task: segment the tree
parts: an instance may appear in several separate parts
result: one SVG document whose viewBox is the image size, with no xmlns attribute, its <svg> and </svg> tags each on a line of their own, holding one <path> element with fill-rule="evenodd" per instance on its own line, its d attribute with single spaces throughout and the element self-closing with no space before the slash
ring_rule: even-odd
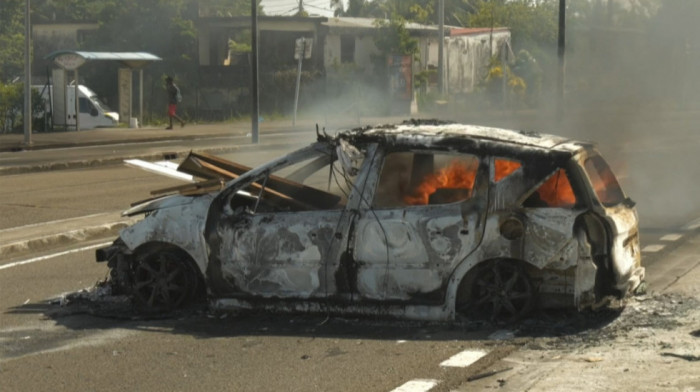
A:
<svg viewBox="0 0 700 392">
<path fill-rule="evenodd" d="M 33 10 L 32 21 L 39 23 L 78 23 L 95 22 L 102 9 L 111 4 L 115 3 L 115 0 L 33 0 L 32 3 Z"/>
<path fill-rule="evenodd" d="M 558 27 L 557 23 L 558 1 L 554 0 L 546 0 L 535 2 L 528 0 L 514 0 L 506 2 L 500 1 L 481 1 L 477 7 L 477 12 L 468 15 L 469 27 L 508 27 L 511 32 L 513 46 L 517 49 L 530 49 L 534 47 L 552 47 L 556 45 Z"/>
<path fill-rule="evenodd" d="M 384 54 L 391 54 L 412 55 L 416 53 L 418 49 L 418 41 L 410 36 L 410 34 L 406 28 L 406 20 L 396 14 L 392 14 L 392 17 L 388 20 L 377 20 L 377 30 L 374 37 L 374 43 L 378 50 Z"/>
<path fill-rule="evenodd" d="M 331 8 L 335 8 L 335 16 L 368 17 L 388 19 L 393 14 L 400 16 L 406 20 L 419 23 L 432 24 L 437 24 L 438 20 L 436 0 L 348 0 L 348 5 L 346 9 L 343 9 L 342 0 L 331 0 Z M 477 10 L 475 4 L 482 0 L 445 0 L 445 22 L 447 25 L 462 26 L 466 26 L 467 22 L 465 16 Z"/>
<path fill-rule="evenodd" d="M 0 82 L 10 82 L 23 74 L 24 60 L 24 0 L 3 0 L 0 4 L 0 37 Z"/>
<path fill-rule="evenodd" d="M 249 16 L 251 13 L 251 5 L 250 0 L 199 0 L 199 16 L 206 17 L 220 17 L 243 16 Z M 258 14 L 263 15 L 264 10 L 260 4 L 261 0 L 257 0 L 258 8 Z"/>
</svg>

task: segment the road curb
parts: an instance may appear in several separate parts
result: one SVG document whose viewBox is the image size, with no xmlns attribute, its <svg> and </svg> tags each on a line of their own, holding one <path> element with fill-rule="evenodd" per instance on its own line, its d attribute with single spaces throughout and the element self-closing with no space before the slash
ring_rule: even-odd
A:
<svg viewBox="0 0 700 392">
<path fill-rule="evenodd" d="M 163 153 L 156 153 L 104 159 L 87 160 L 79 161 L 55 162 L 44 164 L 36 165 L 5 167 L 0 167 L 0 176 L 40 172 L 58 170 L 75 169 L 123 164 L 124 160 L 128 159 L 157 160 L 161 160 L 180 159 L 185 157 L 193 150 L 185 150 Z M 234 146 L 230 147 L 220 147 L 200 150 L 210 154 L 228 153 L 238 150 L 240 146 Z"/>
<path fill-rule="evenodd" d="M 0 152 L 12 152 L 35 151 L 51 149 L 68 148 L 99 146 L 114 144 L 133 144 L 144 143 L 163 142 L 175 140 L 181 140 L 185 141 L 206 138 L 206 135 L 178 135 L 174 136 L 157 137 L 134 139 L 126 139 L 102 140 L 86 142 L 61 142 L 42 144 L 33 144 L 29 145 L 21 144 L 13 144 L 0 146 Z M 217 137 L 220 135 L 211 135 L 207 137 Z"/>
<path fill-rule="evenodd" d="M 140 219 L 136 218 L 131 218 L 115 222 L 111 222 L 59 233 L 55 233 L 42 236 L 13 242 L 8 244 L 0 245 L 0 258 L 4 259 L 19 256 L 25 253 L 42 251 L 61 246 L 70 245 L 102 238 L 107 238 L 116 237 L 122 229 L 135 223 Z"/>
</svg>

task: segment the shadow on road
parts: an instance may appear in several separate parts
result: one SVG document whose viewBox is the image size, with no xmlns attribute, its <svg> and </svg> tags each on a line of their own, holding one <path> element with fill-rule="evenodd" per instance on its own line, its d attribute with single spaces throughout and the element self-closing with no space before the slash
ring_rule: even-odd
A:
<svg viewBox="0 0 700 392">
<path fill-rule="evenodd" d="M 617 319 L 623 310 L 608 308 L 596 312 L 554 311 L 537 311 L 529 318 L 507 324 L 468 320 L 449 322 L 431 322 L 411 321 L 381 318 L 339 316 L 320 314 L 281 314 L 248 311 L 242 312 L 212 312 L 204 305 L 194 306 L 184 310 L 158 315 L 141 315 L 136 312 L 128 299 L 104 301 L 81 298 L 62 304 L 59 300 L 21 305 L 10 309 L 7 313 L 18 314 L 36 313 L 54 321 L 58 325 L 73 330 L 83 331 L 88 330 L 127 329 L 191 335 L 201 339 L 240 336 L 286 336 L 381 340 L 498 340 L 529 339 L 533 337 L 558 337 L 588 333 L 605 327 Z"/>
</svg>

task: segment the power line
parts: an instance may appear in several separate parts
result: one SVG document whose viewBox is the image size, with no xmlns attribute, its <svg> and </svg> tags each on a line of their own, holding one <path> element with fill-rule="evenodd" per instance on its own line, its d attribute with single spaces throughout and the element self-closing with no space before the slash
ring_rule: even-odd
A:
<svg viewBox="0 0 700 392">
<path fill-rule="evenodd" d="M 267 13 L 282 15 L 297 11 L 301 8 L 304 9 L 308 7 L 319 11 L 323 11 L 331 14 L 334 10 L 328 6 L 323 6 L 323 4 L 330 4 L 328 0 L 317 0 L 313 1 L 305 0 L 279 0 L 273 3 L 269 3 L 274 0 L 267 0 L 263 2 L 263 10 Z M 292 4 L 296 4 L 292 9 L 288 8 Z M 281 10 L 286 9 L 285 12 Z"/>
</svg>

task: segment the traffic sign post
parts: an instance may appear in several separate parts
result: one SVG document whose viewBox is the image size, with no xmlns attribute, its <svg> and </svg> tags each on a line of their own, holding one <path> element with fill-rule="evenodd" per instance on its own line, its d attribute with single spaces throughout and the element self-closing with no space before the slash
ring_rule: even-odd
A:
<svg viewBox="0 0 700 392">
<path fill-rule="evenodd" d="M 295 93 L 294 109 L 293 126 L 297 125 L 296 124 L 297 113 L 299 96 L 301 73 L 302 69 L 302 59 L 310 59 L 312 49 L 313 39 L 310 39 L 302 37 L 295 41 L 295 50 L 294 57 L 298 62 L 298 68 Z"/>
</svg>

